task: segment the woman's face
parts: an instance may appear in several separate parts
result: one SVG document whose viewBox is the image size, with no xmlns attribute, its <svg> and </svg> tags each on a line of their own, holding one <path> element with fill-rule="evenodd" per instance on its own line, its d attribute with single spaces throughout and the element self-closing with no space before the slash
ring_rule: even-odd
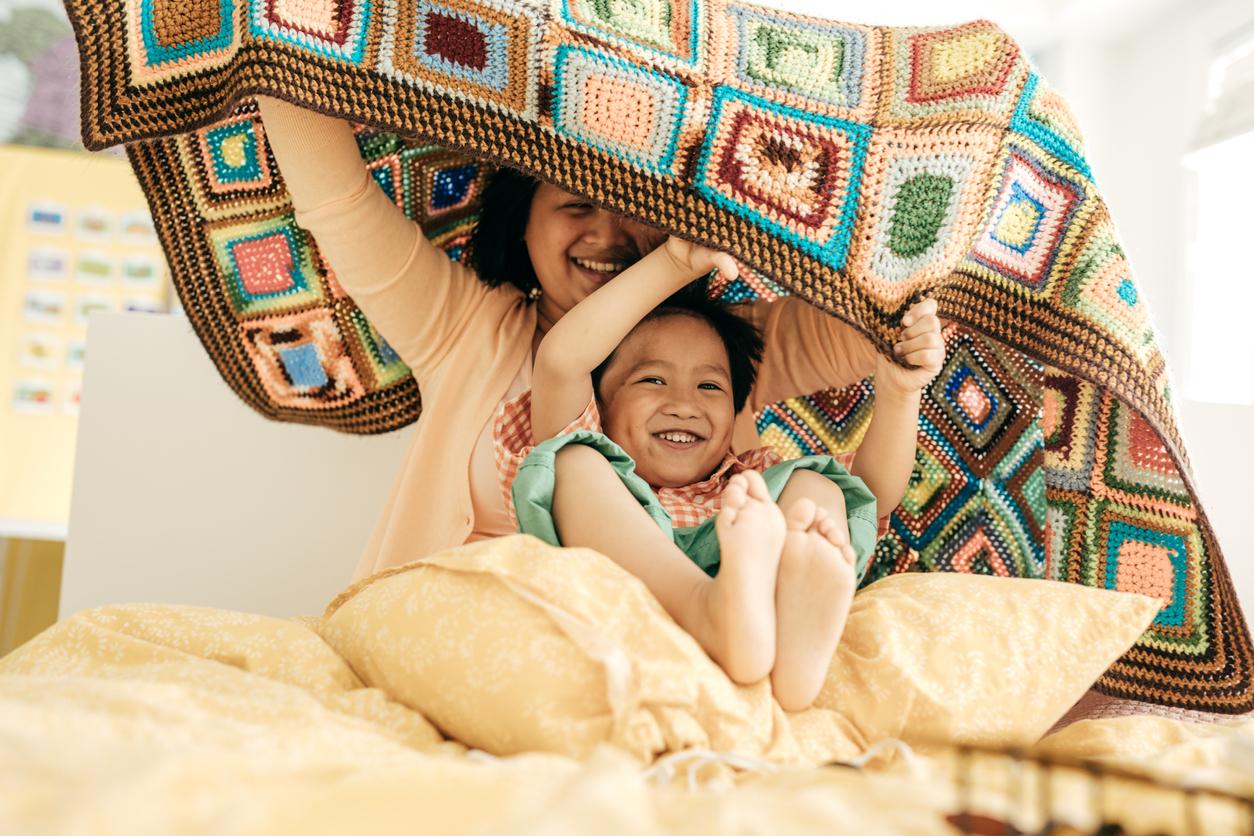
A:
<svg viewBox="0 0 1254 836">
<path fill-rule="evenodd" d="M 667 236 L 660 231 L 599 208 L 582 198 L 542 182 L 534 193 L 524 237 L 534 270 L 541 286 L 540 313 L 552 323 L 599 287 L 663 242 Z"/>
</svg>

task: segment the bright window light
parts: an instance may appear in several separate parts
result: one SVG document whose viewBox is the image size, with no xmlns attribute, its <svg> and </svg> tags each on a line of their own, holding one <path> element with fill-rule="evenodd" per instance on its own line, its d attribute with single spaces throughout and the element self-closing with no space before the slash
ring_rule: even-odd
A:
<svg viewBox="0 0 1254 836">
<path fill-rule="evenodd" d="M 1185 396 L 1188 400 L 1233 404 L 1254 404 L 1254 260 L 1249 257 L 1254 236 L 1254 130 L 1195 151 L 1185 159 L 1196 178 L 1194 232 L 1188 254 L 1191 294 L 1190 341 Z"/>
</svg>

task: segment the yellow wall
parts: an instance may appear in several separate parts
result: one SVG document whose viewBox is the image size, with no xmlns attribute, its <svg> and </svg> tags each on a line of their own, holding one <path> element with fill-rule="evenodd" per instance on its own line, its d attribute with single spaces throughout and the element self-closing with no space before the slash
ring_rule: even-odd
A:
<svg viewBox="0 0 1254 836">
<path fill-rule="evenodd" d="M 54 623 L 58 616 L 64 545 L 60 541 L 0 539 L 0 656 L 4 655 Z"/>
<path fill-rule="evenodd" d="M 114 311 L 138 304 L 168 306 L 169 280 L 164 258 L 152 229 L 146 201 L 126 160 L 92 154 L 19 146 L 0 146 L 0 537 L 18 534 L 22 523 L 64 527 L 68 521 L 77 417 L 75 398 L 83 376 L 75 352 L 85 344 L 86 323 L 78 314 L 82 306 L 97 304 Z M 61 314 L 32 316 L 29 300 L 61 299 Z M 51 396 L 45 407 L 33 408 L 20 400 L 18 391 L 43 391 L 45 387 Z M 32 210 L 52 208 L 65 221 L 59 225 L 32 222 Z M 48 254 L 57 255 L 65 275 L 52 275 L 37 266 L 49 264 Z M 135 280 L 136 264 L 157 268 L 153 279 Z"/>
</svg>

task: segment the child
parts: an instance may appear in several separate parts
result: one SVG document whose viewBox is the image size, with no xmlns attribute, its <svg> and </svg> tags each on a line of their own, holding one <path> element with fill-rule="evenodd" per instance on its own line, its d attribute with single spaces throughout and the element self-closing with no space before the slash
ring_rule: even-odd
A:
<svg viewBox="0 0 1254 836">
<path fill-rule="evenodd" d="M 536 352 L 530 391 L 504 405 L 494 430 L 503 481 L 522 530 L 555 544 L 596 548 L 642 579 L 663 606 L 737 682 L 754 682 L 770 673 L 777 700 L 788 710 L 802 710 L 816 697 L 875 538 L 877 501 L 863 483 L 829 457 L 814 456 L 783 463 L 763 448 L 732 455 L 732 426 L 752 386 L 762 342 L 751 326 L 715 304 L 677 291 L 713 268 L 734 277 L 738 269 L 728 255 L 670 237 L 663 246 L 604 283 L 551 328 Z M 890 439 L 901 455 L 884 457 L 885 464 L 855 462 L 870 482 L 889 485 L 895 506 L 912 468 L 918 399 L 909 408 L 886 408 L 892 439 L 873 427 L 867 433 L 882 449 Z M 939 368 L 940 331 L 929 304 L 914 311 L 927 360 Z M 682 549 L 693 562 L 649 560 L 659 548 Z M 687 565 L 689 572 L 661 568 Z"/>
</svg>

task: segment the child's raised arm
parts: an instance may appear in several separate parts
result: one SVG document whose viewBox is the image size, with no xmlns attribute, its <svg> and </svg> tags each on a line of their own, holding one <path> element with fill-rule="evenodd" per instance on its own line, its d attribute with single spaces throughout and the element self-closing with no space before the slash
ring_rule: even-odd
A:
<svg viewBox="0 0 1254 836">
<path fill-rule="evenodd" d="M 538 441 L 556 435 L 583 412 L 594 394 L 591 379 L 591 372 L 606 359 L 633 328 L 660 303 L 687 284 L 716 268 L 724 275 L 735 277 L 737 270 L 734 260 L 726 254 L 672 237 L 578 303 L 555 323 L 542 340 L 534 360 L 531 408 L 531 420 L 534 438 Z"/>
<path fill-rule="evenodd" d="M 914 466 L 922 389 L 938 374 L 943 364 L 945 351 L 935 300 L 928 298 L 911 307 L 902 318 L 903 329 L 895 346 L 895 353 L 914 368 L 901 368 L 882 356 L 877 358 L 875 377 L 875 404 L 871 422 L 855 456 L 851 472 L 861 478 L 877 499 L 877 516 L 883 518 L 895 509 L 904 495 Z"/>
</svg>

